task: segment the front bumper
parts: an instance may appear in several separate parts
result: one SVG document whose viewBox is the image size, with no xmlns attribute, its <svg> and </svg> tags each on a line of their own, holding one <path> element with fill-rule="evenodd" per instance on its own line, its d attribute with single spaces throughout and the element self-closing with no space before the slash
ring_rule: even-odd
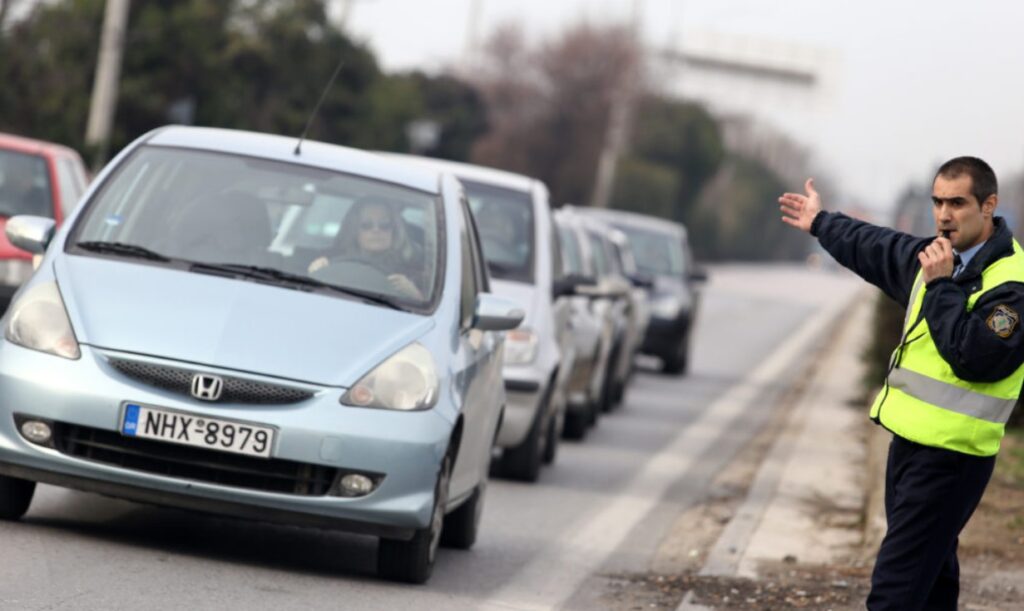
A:
<svg viewBox="0 0 1024 611">
<path fill-rule="evenodd" d="M 663 358 L 672 356 L 678 353 L 680 344 L 686 340 L 686 335 L 689 329 L 689 314 L 683 314 L 678 317 L 669 319 L 663 318 L 651 317 L 640 350 L 643 353 Z"/>
<path fill-rule="evenodd" d="M 511 448 L 516 447 L 524 441 L 533 423 L 544 393 L 546 380 L 539 372 L 528 371 L 511 374 L 506 367 L 505 375 L 506 404 L 504 415 L 496 441 L 496 445 L 502 448 Z"/>
<path fill-rule="evenodd" d="M 435 409 L 412 413 L 346 407 L 337 403 L 343 389 L 317 386 L 311 399 L 288 405 L 206 403 L 128 378 L 109 365 L 106 354 L 83 344 L 81 358 L 73 361 L 33 351 L 0 339 L 0 473 L 145 502 L 264 520 L 317 526 L 405 539 L 429 523 L 437 474 L 453 428 Z M 252 422 L 275 428 L 277 433 L 271 456 L 275 459 L 384 476 L 375 490 L 363 497 L 314 496 L 275 492 L 157 474 L 92 460 L 33 444 L 22 437 L 15 424 L 14 413 L 118 434 L 123 402 L 127 400 L 205 416 Z"/>
</svg>

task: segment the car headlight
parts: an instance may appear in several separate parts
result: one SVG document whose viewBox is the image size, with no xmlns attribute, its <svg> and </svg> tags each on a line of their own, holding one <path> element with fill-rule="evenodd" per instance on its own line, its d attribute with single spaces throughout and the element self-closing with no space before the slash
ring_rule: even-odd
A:
<svg viewBox="0 0 1024 611">
<path fill-rule="evenodd" d="M 27 280 L 32 274 L 34 269 L 32 260 L 12 259 L 0 260 L 0 285 L 11 286 L 19 286 Z"/>
<path fill-rule="evenodd" d="M 439 383 L 433 359 L 428 350 L 419 343 L 413 343 L 394 354 L 361 378 L 339 400 L 347 406 L 364 407 L 409 411 L 430 409 L 435 404 L 438 396 Z"/>
<path fill-rule="evenodd" d="M 676 296 L 664 296 L 654 300 L 651 307 L 652 314 L 657 318 L 670 319 L 676 318 L 682 305 L 681 301 Z"/>
<path fill-rule="evenodd" d="M 75 337 L 57 286 L 55 282 L 46 282 L 34 286 L 18 298 L 11 308 L 11 312 L 5 330 L 5 336 L 8 341 L 27 348 L 40 351 L 70 359 L 78 359 L 80 355 L 79 345 Z"/>
<path fill-rule="evenodd" d="M 526 329 L 516 329 L 507 332 L 505 346 L 505 364 L 521 365 L 530 363 L 536 358 L 538 349 L 538 340 L 536 334 L 530 330 Z"/>
</svg>

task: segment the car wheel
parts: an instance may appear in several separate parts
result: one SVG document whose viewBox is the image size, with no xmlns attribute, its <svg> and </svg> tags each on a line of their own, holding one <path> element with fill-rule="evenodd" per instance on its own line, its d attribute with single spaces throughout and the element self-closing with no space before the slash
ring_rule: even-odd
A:
<svg viewBox="0 0 1024 611">
<path fill-rule="evenodd" d="M 565 421 L 563 435 L 566 439 L 581 440 L 584 438 L 591 423 L 592 416 L 594 411 L 592 406 L 588 405 L 584 411 L 567 411 L 565 415 Z"/>
<path fill-rule="evenodd" d="M 618 359 L 619 347 L 615 346 L 612 351 L 607 362 L 603 388 L 602 389 L 602 403 L 601 408 L 603 412 L 608 412 L 614 409 L 616 401 L 615 396 L 615 391 L 617 384 L 615 380 L 615 364 Z"/>
<path fill-rule="evenodd" d="M 485 477 L 475 488 L 470 498 L 451 513 L 445 517 L 440 544 L 445 547 L 466 550 L 470 549 L 476 541 L 483 507 L 487 481 Z"/>
<path fill-rule="evenodd" d="M 502 476 L 511 479 L 528 482 L 534 482 L 538 479 L 545 452 L 545 441 L 551 424 L 547 409 L 551 391 L 550 383 L 541 403 L 538 407 L 532 425 L 525 438 L 517 447 L 507 448 L 503 451 L 500 461 Z"/>
<path fill-rule="evenodd" d="M 543 463 L 549 465 L 553 463 L 557 455 L 558 443 L 561 432 L 558 427 L 558 419 L 557 414 L 551 414 L 546 431 L 543 456 Z"/>
<path fill-rule="evenodd" d="M 0 519 L 7 520 L 18 520 L 25 514 L 33 498 L 36 485 L 34 481 L 24 480 L 0 475 Z"/>
<path fill-rule="evenodd" d="M 663 358 L 662 369 L 663 373 L 674 375 L 681 375 L 686 374 L 688 367 L 689 338 L 688 333 L 682 337 L 675 354 L 669 355 Z"/>
<path fill-rule="evenodd" d="M 416 530 L 412 538 L 406 541 L 381 538 L 378 547 L 378 575 L 386 579 L 416 584 L 425 583 L 431 576 L 442 534 L 445 519 L 451 470 L 451 456 L 446 456 L 442 462 L 435 489 L 434 504 L 430 522 L 426 528 Z"/>
</svg>

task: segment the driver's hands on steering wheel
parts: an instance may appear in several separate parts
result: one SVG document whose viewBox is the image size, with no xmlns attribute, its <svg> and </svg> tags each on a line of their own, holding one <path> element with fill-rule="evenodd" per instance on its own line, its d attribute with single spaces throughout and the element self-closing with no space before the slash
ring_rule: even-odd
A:
<svg viewBox="0 0 1024 611">
<path fill-rule="evenodd" d="M 415 285 L 409 278 L 402 274 L 395 273 L 387 276 L 388 279 L 394 288 L 407 296 L 419 300 L 424 299 L 421 293 Z"/>
<path fill-rule="evenodd" d="M 329 259 L 325 256 L 321 256 L 310 263 L 307 270 L 308 273 L 312 273 L 329 265 Z"/>
<path fill-rule="evenodd" d="M 419 300 L 423 300 L 423 295 L 413 282 L 405 275 L 397 273 L 393 273 L 386 276 L 391 286 L 404 295 L 411 298 Z M 321 256 L 310 263 L 307 269 L 309 274 L 311 274 L 330 265 L 330 259 L 325 256 Z"/>
</svg>

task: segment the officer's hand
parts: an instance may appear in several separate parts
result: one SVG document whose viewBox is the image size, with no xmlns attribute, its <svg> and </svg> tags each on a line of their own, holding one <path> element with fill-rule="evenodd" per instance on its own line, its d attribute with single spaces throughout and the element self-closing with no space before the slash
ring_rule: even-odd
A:
<svg viewBox="0 0 1024 611">
<path fill-rule="evenodd" d="M 784 215 L 781 220 L 806 232 L 810 232 L 811 225 L 815 217 L 822 209 L 820 197 L 813 184 L 813 178 L 809 178 L 805 184 L 806 195 L 791 193 L 785 193 L 779 198 L 780 208 Z"/>
<path fill-rule="evenodd" d="M 950 240 L 943 237 L 938 237 L 929 244 L 918 256 L 922 267 L 923 279 L 926 284 L 937 278 L 944 277 L 951 277 L 954 269 L 953 260 L 954 255 Z"/>
</svg>

